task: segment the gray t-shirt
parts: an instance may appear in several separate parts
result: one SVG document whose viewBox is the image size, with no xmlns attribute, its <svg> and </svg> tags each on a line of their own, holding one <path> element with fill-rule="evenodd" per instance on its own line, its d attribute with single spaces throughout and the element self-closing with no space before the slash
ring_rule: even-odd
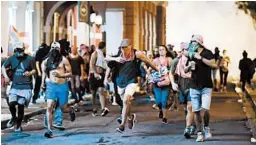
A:
<svg viewBox="0 0 256 145">
<path fill-rule="evenodd" d="M 25 55 L 25 57 L 21 59 L 18 59 L 16 54 L 15 54 L 11 56 L 4 62 L 3 66 L 7 67 L 11 66 L 12 69 L 16 68 L 16 69 L 13 75 L 13 82 L 11 88 L 20 89 L 32 89 L 32 76 L 24 76 L 24 72 L 29 71 L 33 71 L 31 70 L 35 69 L 35 64 L 34 60 L 31 56 L 27 55 Z M 19 64 L 20 60 L 22 62 Z"/>
</svg>

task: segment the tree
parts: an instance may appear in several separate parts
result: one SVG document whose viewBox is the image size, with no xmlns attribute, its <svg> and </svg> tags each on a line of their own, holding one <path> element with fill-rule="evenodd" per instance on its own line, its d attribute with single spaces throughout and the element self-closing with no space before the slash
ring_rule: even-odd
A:
<svg viewBox="0 0 256 145">
<path fill-rule="evenodd" d="M 255 30 L 256 28 L 256 1 L 238 1 L 236 2 L 235 2 L 238 7 L 238 9 L 243 10 L 245 13 L 246 14 L 250 15 L 252 18 L 254 25 Z"/>
</svg>

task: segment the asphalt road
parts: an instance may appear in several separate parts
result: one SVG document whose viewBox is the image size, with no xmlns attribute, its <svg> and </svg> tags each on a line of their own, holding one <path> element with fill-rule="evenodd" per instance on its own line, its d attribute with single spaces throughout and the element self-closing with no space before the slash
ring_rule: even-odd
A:
<svg viewBox="0 0 256 145">
<path fill-rule="evenodd" d="M 120 145 L 141 145 L 145 144 L 150 145 L 189 145 L 200 144 L 195 141 L 197 137 L 193 135 L 191 139 L 184 139 L 183 132 L 185 125 L 185 118 L 183 108 L 180 104 L 178 111 L 169 111 L 168 120 L 171 122 L 167 125 L 162 124 L 160 119 L 158 119 L 157 111 L 151 108 L 152 104 L 149 100 L 149 98 L 140 96 L 132 103 L 133 106 L 132 111 L 136 113 L 138 122 L 133 130 L 126 129 L 124 134 L 117 133 L 115 130 L 118 125 L 116 119 L 119 113 L 119 107 L 115 106 L 109 106 L 111 112 L 105 117 L 92 117 L 90 113 L 85 110 L 90 110 L 90 106 L 84 105 L 79 113 L 77 113 L 77 118 L 75 122 L 70 122 L 66 113 L 64 124 L 67 130 L 63 131 L 54 130 L 54 138 L 48 139 L 43 136 L 45 130 L 43 126 L 43 115 L 36 116 L 31 121 L 26 124 L 23 124 L 23 133 L 16 133 L 11 129 L 2 130 L 1 141 L 3 145 L 84 145 L 113 145 L 111 144 Z M 215 94 L 212 100 L 211 111 L 211 121 L 210 126 L 212 130 L 213 138 L 204 142 L 205 145 L 250 145 L 250 139 L 251 135 L 249 131 L 245 126 L 246 120 L 245 114 L 242 110 L 242 104 L 237 102 L 238 96 L 233 93 L 223 94 Z"/>
</svg>

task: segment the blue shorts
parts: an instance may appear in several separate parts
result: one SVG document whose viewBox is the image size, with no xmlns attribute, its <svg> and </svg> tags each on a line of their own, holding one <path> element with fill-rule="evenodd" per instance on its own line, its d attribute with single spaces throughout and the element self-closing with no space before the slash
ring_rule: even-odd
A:
<svg viewBox="0 0 256 145">
<path fill-rule="evenodd" d="M 190 93 L 192 105 L 193 111 L 194 112 L 200 111 L 203 108 L 207 110 L 210 110 L 210 107 L 212 95 L 212 88 L 205 88 L 200 90 L 196 89 L 194 89 L 190 88 Z"/>
<path fill-rule="evenodd" d="M 59 84 L 53 83 L 49 81 L 47 82 L 46 80 L 46 93 L 45 91 L 46 99 L 48 99 L 58 101 L 59 105 L 62 106 L 68 103 L 68 99 L 69 91 L 68 82 L 62 83 L 64 84 Z"/>
</svg>

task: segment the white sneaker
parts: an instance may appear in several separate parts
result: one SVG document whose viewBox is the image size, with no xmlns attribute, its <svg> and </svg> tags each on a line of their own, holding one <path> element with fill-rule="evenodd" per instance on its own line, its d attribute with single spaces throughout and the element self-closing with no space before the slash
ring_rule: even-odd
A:
<svg viewBox="0 0 256 145">
<path fill-rule="evenodd" d="M 113 106 L 117 106 L 118 104 L 115 102 L 112 103 Z"/>
<path fill-rule="evenodd" d="M 203 132 L 199 132 L 197 133 L 197 137 L 196 141 L 199 142 L 203 142 L 204 141 L 204 137 L 202 133 Z"/>
<path fill-rule="evenodd" d="M 210 132 L 210 128 L 208 127 L 204 127 L 205 140 L 206 139 L 211 139 L 212 138 L 212 134 Z"/>
</svg>

